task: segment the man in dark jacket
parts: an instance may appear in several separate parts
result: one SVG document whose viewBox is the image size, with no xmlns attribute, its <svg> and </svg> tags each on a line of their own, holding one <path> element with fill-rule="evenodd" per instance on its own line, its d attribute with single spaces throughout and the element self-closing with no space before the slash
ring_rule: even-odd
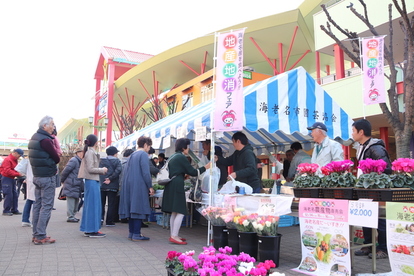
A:
<svg viewBox="0 0 414 276">
<path fill-rule="evenodd" d="M 390 159 L 384 143 L 381 139 L 371 138 L 371 125 L 369 121 L 364 119 L 359 120 L 354 122 L 352 126 L 352 135 L 354 140 L 361 145 L 357 151 L 357 159 L 360 160 L 370 159 L 377 160 L 382 159 L 387 163 L 387 167 L 383 173 L 391 174 L 392 172 Z M 378 245 L 376 248 L 376 258 L 379 259 L 387 258 L 386 225 L 385 219 L 378 219 Z M 372 243 L 372 229 L 370 228 L 363 227 L 364 244 Z M 355 255 L 360 256 L 368 255 L 371 259 L 372 257 L 371 247 L 364 247 L 359 250 L 355 251 Z"/>
<path fill-rule="evenodd" d="M 117 195 L 119 188 L 120 184 L 119 179 L 122 169 L 121 161 L 117 157 L 117 153 L 119 152 L 116 147 L 111 146 L 106 149 L 107 157 L 101 159 L 100 167 L 105 167 L 109 169 L 105 175 L 100 175 L 101 191 L 102 213 L 101 221 L 103 222 L 105 216 L 105 212 L 106 198 L 108 198 L 108 208 L 106 218 L 106 227 L 116 226 L 114 222 L 116 220 L 117 212 L 118 212 Z"/>
<path fill-rule="evenodd" d="M 251 186 L 253 190 L 253 193 L 260 193 L 261 188 L 261 184 L 258 175 L 256 157 L 251 146 L 248 142 L 248 140 L 245 134 L 241 132 L 236 132 L 232 137 L 233 145 L 236 150 L 232 155 L 226 158 L 218 157 L 217 165 L 222 165 L 233 166 L 233 172 L 229 175 L 238 181 L 245 183 Z"/>
<path fill-rule="evenodd" d="M 33 235 L 33 240 L 34 244 L 39 245 L 53 243 L 56 241 L 47 236 L 46 230 L 51 214 L 54 202 L 56 183 L 57 164 L 60 162 L 60 158 L 53 142 L 54 138 L 52 134 L 55 128 L 53 118 L 49 116 L 45 116 L 39 123 L 39 128 L 35 134 L 32 137 L 28 144 L 30 164 L 31 164 L 33 173 L 33 183 L 35 187 L 35 200 L 32 213 Z"/>
</svg>

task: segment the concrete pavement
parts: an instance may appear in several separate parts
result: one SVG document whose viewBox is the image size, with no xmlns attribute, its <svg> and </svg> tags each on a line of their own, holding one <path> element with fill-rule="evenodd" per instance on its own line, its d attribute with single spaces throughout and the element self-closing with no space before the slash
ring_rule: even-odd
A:
<svg viewBox="0 0 414 276">
<path fill-rule="evenodd" d="M 198 255 L 207 243 L 207 227 L 200 224 L 196 225 L 191 228 L 181 227 L 180 236 L 187 238 L 188 245 L 178 245 L 168 242 L 169 230 L 165 229 L 153 222 L 149 227 L 142 230 L 143 235 L 150 237 L 150 241 L 133 242 L 128 240 L 128 224 L 117 223 L 115 227 L 102 227 L 101 231 L 107 234 L 106 238 L 86 238 L 79 230 L 79 223 L 66 223 L 66 202 L 55 199 L 55 207 L 48 228 L 48 235 L 55 239 L 57 243 L 45 245 L 35 245 L 31 242 L 32 228 L 21 226 L 21 215 L 15 215 L 10 217 L 0 216 L 0 275 L 167 275 L 163 262 L 169 250 L 183 251 L 195 250 Z M 301 260 L 300 235 L 299 226 L 279 228 L 282 235 L 280 266 L 275 270 L 288 275 L 304 275 L 290 270 L 299 265 Z M 366 257 L 355 257 L 353 273 L 371 273 L 371 261 Z M 386 272 L 390 271 L 388 259 L 378 261 L 378 267 L 377 272 Z M 19 205 L 19 210 L 22 211 L 25 202 L 20 194 Z M 81 219 L 81 212 L 77 217 Z"/>
</svg>

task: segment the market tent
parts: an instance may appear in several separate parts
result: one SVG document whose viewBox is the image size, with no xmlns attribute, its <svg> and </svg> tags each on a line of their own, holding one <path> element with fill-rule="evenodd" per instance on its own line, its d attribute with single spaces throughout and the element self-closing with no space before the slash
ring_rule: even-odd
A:
<svg viewBox="0 0 414 276">
<path fill-rule="evenodd" d="M 244 88 L 243 92 L 245 105 L 244 116 L 244 127 L 243 131 L 247 136 L 252 146 L 257 149 L 257 154 L 263 153 L 284 151 L 289 148 L 291 143 L 298 141 L 303 143 L 305 149 L 309 150 L 312 145 L 312 139 L 307 128 L 317 121 L 324 122 L 328 129 L 328 136 L 345 145 L 351 144 L 350 136 L 353 121 L 343 109 L 337 104 L 333 100 L 302 67 L 298 68 L 270 78 Z M 121 150 L 127 147 L 135 146 L 137 138 L 143 135 L 153 138 L 154 148 L 162 149 L 168 139 L 175 138 L 179 134 L 184 135 L 193 140 L 195 136 L 195 127 L 206 126 L 209 132 L 214 108 L 214 99 L 171 115 L 144 128 L 112 144 Z M 215 139 L 216 143 L 225 147 L 232 144 L 231 138 L 234 132 L 224 132 L 222 136 Z"/>
</svg>

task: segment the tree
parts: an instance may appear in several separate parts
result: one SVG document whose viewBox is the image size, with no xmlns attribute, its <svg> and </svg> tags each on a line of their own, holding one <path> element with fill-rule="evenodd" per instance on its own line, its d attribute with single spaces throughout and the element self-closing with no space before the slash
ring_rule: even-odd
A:
<svg viewBox="0 0 414 276">
<path fill-rule="evenodd" d="M 390 68 L 390 74 L 384 74 L 390 83 L 388 91 L 389 106 L 385 103 L 381 103 L 380 107 L 388 122 L 395 134 L 396 152 L 397 157 L 410 157 L 410 139 L 413 131 L 414 113 L 414 16 L 409 18 L 406 7 L 405 0 L 392 0 L 392 4 L 388 4 L 389 32 L 387 35 L 389 39 L 389 44 L 384 46 L 384 57 Z M 332 38 L 351 60 L 361 67 L 359 56 L 360 51 L 359 38 L 358 34 L 338 25 L 328 12 L 325 5 L 321 6 L 327 17 L 328 22 L 326 26 L 322 25 L 320 27 L 326 34 Z M 392 23 L 392 10 L 393 4 L 400 15 L 399 25 L 404 36 L 404 42 L 399 44 L 403 49 L 394 49 L 393 42 L 394 29 Z M 371 33 L 375 36 L 384 35 L 378 33 L 369 20 L 367 6 L 364 0 L 358 0 L 363 7 L 363 14 L 359 13 L 351 3 L 347 8 L 360 20 L 366 25 Z M 403 70 L 404 80 L 404 95 L 405 111 L 402 115 L 399 111 L 399 104 L 397 98 L 396 82 L 397 78 L 397 71 L 395 66 L 399 67 Z M 346 36 L 352 45 L 347 47 L 333 32 L 331 28 L 331 24 L 337 30 Z M 394 56 L 394 51 L 404 51 L 404 60 L 395 61 Z"/>
</svg>

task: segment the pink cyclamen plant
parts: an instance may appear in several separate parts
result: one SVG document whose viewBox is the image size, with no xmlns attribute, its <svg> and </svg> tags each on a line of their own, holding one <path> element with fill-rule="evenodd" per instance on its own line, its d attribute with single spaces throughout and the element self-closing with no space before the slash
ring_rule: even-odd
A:
<svg viewBox="0 0 414 276">
<path fill-rule="evenodd" d="M 393 162 L 392 163 L 392 170 L 397 173 L 408 173 L 412 174 L 414 171 L 414 159 L 406 158 L 399 158 Z"/>
<path fill-rule="evenodd" d="M 238 255 L 231 255 L 232 249 L 227 246 L 223 248 L 219 248 L 218 253 L 214 247 L 210 246 L 211 247 L 203 247 L 203 252 L 199 254 L 198 261 L 194 259 L 194 251 L 182 253 L 174 251 L 169 251 L 166 260 L 166 267 L 172 269 L 178 275 L 185 275 L 216 276 L 225 275 L 232 276 L 255 275 L 262 276 L 269 275 L 270 269 L 275 267 L 273 260 L 262 262 L 254 266 L 255 258 L 243 252 Z M 249 269 L 242 268 L 244 264 L 250 264 Z"/>
<path fill-rule="evenodd" d="M 314 163 L 313 164 L 307 163 L 302 163 L 297 166 L 297 171 L 298 171 L 300 175 L 305 174 L 310 175 L 314 175 L 318 169 L 319 167 L 319 165 Z"/>
<path fill-rule="evenodd" d="M 344 160 L 342 161 L 333 161 L 327 164 L 324 168 L 331 173 L 335 172 L 342 173 L 349 171 L 349 169 L 355 164 L 350 160 Z"/>
<path fill-rule="evenodd" d="M 364 174 L 369 174 L 373 172 L 376 173 L 380 174 L 384 172 L 387 166 L 387 163 L 383 160 L 381 159 L 375 160 L 368 158 L 369 159 L 361 160 L 360 159 L 359 164 L 358 168 L 361 169 Z"/>
</svg>

